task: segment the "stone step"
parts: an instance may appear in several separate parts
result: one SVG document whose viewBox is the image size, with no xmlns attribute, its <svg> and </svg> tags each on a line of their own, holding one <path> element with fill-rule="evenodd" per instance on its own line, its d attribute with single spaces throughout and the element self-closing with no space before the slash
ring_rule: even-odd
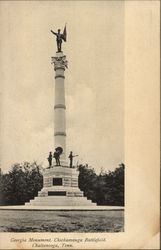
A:
<svg viewBox="0 0 161 250">
<path fill-rule="evenodd" d="M 64 185 L 58 186 L 53 186 L 53 185 L 49 187 L 44 187 L 40 190 L 37 192 L 52 190 L 64 190 L 69 191 L 67 190 L 71 191 L 69 190 L 73 191 L 77 191 L 84 192 L 81 190 L 80 189 L 77 185 L 76 187 L 70 186 L 62 186 Z"/>
<path fill-rule="evenodd" d="M 84 197 L 84 194 L 82 193 L 74 193 L 76 194 L 72 193 L 67 193 L 65 196 L 70 197 Z M 65 195 L 60 196 L 62 195 L 48 195 L 48 193 L 38 193 L 38 197 L 49 197 L 47 196 L 52 197 L 57 197 L 55 196 L 60 197 L 65 197 L 63 196 Z"/>
<path fill-rule="evenodd" d="M 38 200 L 31 200 L 30 203 L 31 205 L 35 205 L 40 206 L 40 205 L 45 206 L 72 206 L 70 205 L 75 206 L 79 206 L 90 205 L 94 204 L 95 205 L 91 200 L 83 199 L 68 199 L 68 197 L 64 197 L 64 199 L 59 199 L 61 200 L 55 199 L 55 200 L 53 199 L 49 200 L 51 199 L 41 200 L 42 199 Z"/>
<path fill-rule="evenodd" d="M 83 200 L 85 199 L 77 200 L 70 200 L 67 198 L 68 199 L 60 200 L 44 200 L 46 201 L 42 200 L 30 200 L 30 202 L 26 202 L 25 205 L 30 206 L 30 205 L 39 206 L 96 206 L 96 203 L 94 203 L 90 200 Z"/>
<path fill-rule="evenodd" d="M 61 188 L 53 188 L 55 189 L 50 188 L 52 189 L 38 191 L 38 194 L 44 193 L 48 193 L 49 190 L 49 192 L 52 191 L 58 191 L 56 192 L 61 191 L 69 192 L 70 194 L 70 192 L 73 193 L 82 193 L 83 195 L 83 191 L 82 191 L 78 189 L 77 190 L 73 189 L 75 190 L 63 188 L 59 189 Z"/>
<path fill-rule="evenodd" d="M 36 197 L 40 198 L 44 198 L 48 197 L 53 198 L 58 198 L 62 199 L 63 197 L 74 198 L 79 198 L 86 197 L 82 194 L 72 195 L 71 194 L 63 195 L 51 195 L 45 194 L 47 195 L 40 195 L 40 194 Z"/>
<path fill-rule="evenodd" d="M 80 203 L 81 202 L 77 203 L 75 202 L 71 203 L 73 202 L 68 203 L 64 202 L 66 203 L 59 203 L 49 202 L 51 203 L 47 202 L 48 203 L 40 202 L 32 202 L 29 204 L 24 203 L 26 204 L 24 205 L 31 206 L 29 205 L 34 206 L 96 206 L 96 204 L 94 203 L 86 203 L 82 202 Z"/>
<path fill-rule="evenodd" d="M 52 202 L 50 203 L 62 203 L 66 202 L 68 203 L 72 202 L 76 203 L 74 202 L 79 203 L 79 202 L 88 203 L 92 203 L 92 202 L 91 200 L 83 199 L 71 199 L 65 198 L 67 199 L 44 199 L 46 200 L 42 199 L 36 199 L 29 201 L 32 202 L 37 202 L 48 203 Z"/>
<path fill-rule="evenodd" d="M 58 200 L 62 200 L 67 199 L 68 201 L 73 200 L 79 201 L 84 200 L 89 200 L 85 197 L 78 197 L 64 196 L 46 196 L 44 197 L 35 197 L 34 200 L 37 201 L 41 200 L 41 201 L 56 200 L 57 201 Z"/>
</svg>

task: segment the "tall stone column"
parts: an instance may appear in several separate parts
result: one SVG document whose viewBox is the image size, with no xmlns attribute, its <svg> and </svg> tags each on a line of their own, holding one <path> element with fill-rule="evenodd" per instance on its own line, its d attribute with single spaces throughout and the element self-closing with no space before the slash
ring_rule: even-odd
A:
<svg viewBox="0 0 161 250">
<path fill-rule="evenodd" d="M 63 149 L 63 153 L 60 157 L 60 162 L 62 166 L 66 166 L 67 165 L 66 156 L 66 114 L 65 95 L 65 89 L 64 82 L 65 78 L 64 73 L 67 66 L 67 62 L 66 57 L 63 53 L 64 52 L 57 52 L 55 57 L 52 57 L 52 63 L 54 64 L 55 76 L 55 95 L 54 114 L 54 148 L 58 147 L 62 147 Z"/>
</svg>

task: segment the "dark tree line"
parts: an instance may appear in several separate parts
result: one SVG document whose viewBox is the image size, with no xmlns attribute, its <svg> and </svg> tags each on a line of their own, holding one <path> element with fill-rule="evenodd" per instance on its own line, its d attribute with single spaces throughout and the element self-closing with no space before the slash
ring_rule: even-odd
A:
<svg viewBox="0 0 161 250">
<path fill-rule="evenodd" d="M 14 164 L 10 172 L 4 174 L 0 172 L 0 205 L 18 205 L 23 204 L 38 195 L 38 191 L 42 190 L 43 184 L 42 167 L 35 162 L 31 163 L 26 162 L 22 165 L 18 164 Z M 124 164 L 120 164 L 114 171 L 106 172 L 101 171 L 99 175 L 96 174 L 94 170 L 87 165 L 79 165 L 78 168 L 80 173 L 79 176 L 79 188 L 83 191 L 85 196 L 95 202 L 99 205 L 113 205 L 124 206 Z"/>
<path fill-rule="evenodd" d="M 0 179 L 0 204 L 3 205 L 19 205 L 23 204 L 36 196 L 37 196 L 38 192 L 42 188 L 43 184 L 43 177 L 41 171 L 42 168 L 35 163 L 37 162 L 31 163 L 25 162 L 22 167 L 20 164 L 14 164 L 10 172 L 5 174 L 1 174 Z"/>
<path fill-rule="evenodd" d="M 92 201 L 97 203 L 99 205 L 112 205 L 123 206 L 124 204 L 124 164 L 120 164 L 114 171 L 105 172 L 101 171 L 101 172 L 98 176 L 95 172 L 94 169 L 89 168 L 88 165 L 82 166 L 84 165 L 80 165 L 78 168 L 80 172 L 79 177 L 79 186 L 82 191 L 84 191 L 85 196 L 92 200 Z"/>
</svg>

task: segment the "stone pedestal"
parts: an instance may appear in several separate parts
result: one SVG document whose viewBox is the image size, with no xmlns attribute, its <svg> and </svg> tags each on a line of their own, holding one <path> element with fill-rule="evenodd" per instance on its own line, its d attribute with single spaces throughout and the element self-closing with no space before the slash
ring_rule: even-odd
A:
<svg viewBox="0 0 161 250">
<path fill-rule="evenodd" d="M 30 202 L 25 204 L 26 205 L 43 206 L 96 206 L 96 204 L 89 200 L 87 200 L 86 196 L 85 198 L 83 192 L 79 189 L 78 184 L 78 178 L 79 172 L 75 169 L 67 167 L 57 166 L 55 166 L 52 168 L 44 170 L 43 177 L 43 186 L 42 190 L 38 193 L 38 197 L 35 197 L 34 200 L 30 200 Z"/>
</svg>

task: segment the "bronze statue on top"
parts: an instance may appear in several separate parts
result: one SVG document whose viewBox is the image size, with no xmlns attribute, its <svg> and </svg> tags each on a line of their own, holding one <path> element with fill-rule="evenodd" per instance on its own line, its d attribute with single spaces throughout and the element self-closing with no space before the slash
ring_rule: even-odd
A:
<svg viewBox="0 0 161 250">
<path fill-rule="evenodd" d="M 58 29 L 58 33 L 55 32 L 51 30 L 52 33 L 56 36 L 57 46 L 58 52 L 61 52 L 61 49 L 62 41 L 66 42 L 67 38 L 66 25 L 65 25 L 64 29 L 63 34 L 60 33 L 60 29 Z"/>
</svg>

